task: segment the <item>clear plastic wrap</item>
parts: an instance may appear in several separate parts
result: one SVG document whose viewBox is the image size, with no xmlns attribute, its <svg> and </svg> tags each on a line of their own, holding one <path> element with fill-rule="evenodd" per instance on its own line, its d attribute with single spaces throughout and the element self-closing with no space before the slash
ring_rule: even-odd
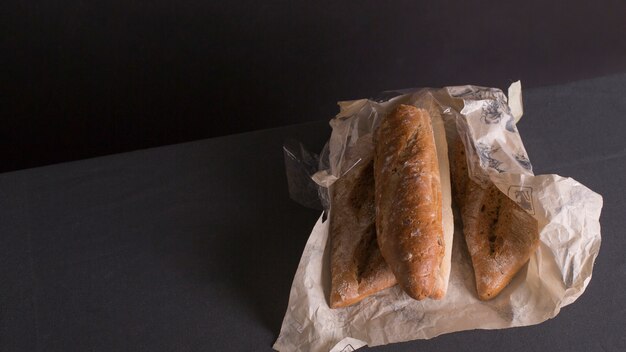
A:
<svg viewBox="0 0 626 352">
<path fill-rule="evenodd" d="M 459 136 L 465 145 L 470 177 L 482 185 L 490 182 L 539 221 L 540 247 L 514 279 L 495 299 L 486 302 L 477 300 L 473 272 L 459 223 L 456 218 L 449 290 L 444 300 L 414 301 L 396 286 L 380 292 L 351 307 L 336 309 L 329 309 L 327 293 L 329 288 L 328 237 L 328 222 L 320 219 L 313 230 L 305 248 L 292 285 L 288 308 L 275 349 L 282 351 L 342 351 L 349 346 L 355 349 L 367 344 L 371 346 L 417 339 L 431 338 L 446 333 L 471 329 L 495 329 L 536 324 L 555 316 L 563 306 L 571 303 L 583 293 L 591 278 L 593 263 L 598 253 L 601 241 L 599 219 L 603 198 L 574 180 L 556 175 L 535 175 L 516 126 L 521 114 L 521 91 L 518 83 L 509 90 L 510 103 L 501 89 L 463 86 L 386 93 L 382 99 L 339 102 L 340 112 L 330 123 L 333 129 L 329 142 L 318 158 L 309 159 L 318 169 L 309 166 L 307 173 L 317 186 L 316 193 L 328 209 L 328 188 L 360 161 L 371 157 L 373 150 L 372 136 L 380 121 L 398 104 L 408 104 L 423 108 L 443 118 L 449 142 Z M 293 173 L 288 178 L 305 175 Z M 292 193 L 295 200 L 301 193 Z"/>
<path fill-rule="evenodd" d="M 321 210 L 328 207 L 327 198 L 322 195 L 325 190 L 325 187 L 321 187 L 316 184 L 312 177 L 318 170 L 319 159 L 318 155 L 310 152 L 305 148 L 303 144 L 294 140 L 287 140 L 283 146 L 283 152 L 289 193 L 292 200 L 306 207 Z"/>
</svg>

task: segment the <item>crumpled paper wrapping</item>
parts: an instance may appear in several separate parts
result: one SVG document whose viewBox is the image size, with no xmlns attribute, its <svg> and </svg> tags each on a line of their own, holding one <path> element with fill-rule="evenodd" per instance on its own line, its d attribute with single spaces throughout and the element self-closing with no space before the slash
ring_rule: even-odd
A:
<svg viewBox="0 0 626 352">
<path fill-rule="evenodd" d="M 373 346 L 418 339 L 428 339 L 442 334 L 471 329 L 497 329 L 538 324 L 557 315 L 562 307 L 573 302 L 583 293 L 591 278 L 594 260 L 598 254 L 601 240 L 599 220 L 603 198 L 573 179 L 554 175 L 535 176 L 516 126 L 522 112 L 520 84 L 516 82 L 509 90 L 510 102 L 501 90 L 490 88 L 463 86 L 402 92 L 387 92 L 389 99 L 340 102 L 340 113 L 330 122 L 333 129 L 327 150 L 320 164 L 329 166 L 314 175 L 313 179 L 322 186 L 329 187 L 340 175 L 338 170 L 345 170 L 359 161 L 358 155 L 348 160 L 347 154 L 360 138 L 370 138 L 382 118 L 398 104 L 410 104 L 427 109 L 443 118 L 449 139 L 459 135 L 466 146 L 470 176 L 477 182 L 491 182 L 538 220 L 541 244 L 529 262 L 496 298 L 486 302 L 478 300 L 475 287 L 474 274 L 456 212 L 451 272 L 448 291 L 443 300 L 414 301 L 397 286 L 382 291 L 348 308 L 330 309 L 328 302 L 330 288 L 329 237 L 329 223 L 320 217 L 312 231 L 304 250 L 292 284 L 288 307 L 278 339 L 273 347 L 280 351 L 351 351 L 366 345 Z"/>
</svg>

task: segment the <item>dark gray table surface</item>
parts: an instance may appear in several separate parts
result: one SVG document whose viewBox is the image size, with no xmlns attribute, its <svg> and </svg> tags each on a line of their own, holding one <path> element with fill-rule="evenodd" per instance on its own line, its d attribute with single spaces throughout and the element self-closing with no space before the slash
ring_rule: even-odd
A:
<svg viewBox="0 0 626 352">
<path fill-rule="evenodd" d="M 269 351 L 278 334 L 287 303 L 291 281 L 305 243 L 319 213 L 296 204 L 288 198 L 281 147 L 286 138 L 297 138 L 314 150 L 319 150 L 331 132 L 326 121 L 309 123 L 13 172 L 0 175 L 0 351 Z M 575 303 L 564 308 L 556 318 L 535 326 L 493 331 L 477 330 L 444 335 L 434 339 L 370 348 L 374 351 L 446 351 L 450 350 L 511 351 L 626 351 L 626 195 L 626 74 L 524 91 L 525 115 L 518 126 L 536 173 L 556 173 L 574 178 L 605 197 L 601 220 L 603 241 L 589 288 Z"/>
</svg>

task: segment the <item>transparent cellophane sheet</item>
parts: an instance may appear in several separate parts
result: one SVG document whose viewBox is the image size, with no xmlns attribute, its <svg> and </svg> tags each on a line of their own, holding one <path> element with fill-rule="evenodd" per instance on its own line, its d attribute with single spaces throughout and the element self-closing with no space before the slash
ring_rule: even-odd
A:
<svg viewBox="0 0 626 352">
<path fill-rule="evenodd" d="M 415 301 L 396 286 L 379 292 L 350 307 L 331 310 L 328 303 L 330 287 L 329 236 L 329 221 L 321 217 L 315 225 L 303 252 L 291 289 L 288 307 L 275 348 L 280 351 L 350 351 L 366 345 L 373 346 L 418 339 L 428 339 L 442 334 L 471 329 L 497 329 L 538 324 L 557 315 L 560 308 L 573 302 L 582 294 L 591 279 L 593 265 L 601 243 L 599 219 L 603 198 L 573 179 L 554 175 L 535 176 L 516 126 L 522 112 L 520 85 L 515 83 L 509 90 L 510 103 L 500 89 L 472 86 L 462 86 L 388 93 L 389 99 L 348 101 L 339 103 L 340 112 L 331 122 L 332 132 L 329 142 L 320 156 L 319 171 L 312 176 L 319 187 L 319 197 L 325 207 L 331 206 L 328 189 L 336 179 L 349 173 L 352 166 L 373 154 L 372 136 L 380 121 L 399 104 L 408 104 L 429 110 L 434 123 L 444 123 L 449 147 L 456 138 L 461 138 L 466 149 L 470 177 L 481 184 L 492 182 L 538 221 L 540 236 L 539 248 L 507 287 L 495 298 L 489 301 L 481 301 L 477 298 L 473 268 L 465 243 L 458 213 L 455 209 L 455 229 L 452 253 L 452 266 L 447 294 L 443 300 Z"/>
</svg>

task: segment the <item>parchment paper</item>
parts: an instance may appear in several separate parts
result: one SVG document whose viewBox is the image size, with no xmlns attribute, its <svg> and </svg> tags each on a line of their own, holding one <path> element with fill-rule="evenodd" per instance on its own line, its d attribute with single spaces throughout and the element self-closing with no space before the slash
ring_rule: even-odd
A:
<svg viewBox="0 0 626 352">
<path fill-rule="evenodd" d="M 603 198 L 575 180 L 555 175 L 535 176 L 516 126 L 522 112 L 520 84 L 516 82 L 509 89 L 510 102 L 499 89 L 470 86 L 464 86 L 385 93 L 386 98 L 377 101 L 364 99 L 339 103 L 340 113 L 331 122 L 333 130 L 326 152 L 321 155 L 320 170 L 312 178 L 321 186 L 328 187 L 340 176 L 337 171 L 359 162 L 360 157 L 346 158 L 347 153 L 360 138 L 369 138 L 379 123 L 398 103 L 410 104 L 427 109 L 443 118 L 449 140 L 460 136 L 466 147 L 471 178 L 479 182 L 491 182 L 538 220 L 541 244 L 529 262 L 495 299 L 484 302 L 477 299 L 472 267 L 456 212 L 451 274 L 448 292 L 443 300 L 414 301 L 397 286 L 378 293 L 353 306 L 340 309 L 329 309 L 330 275 L 328 221 L 318 220 L 309 237 L 292 284 L 288 307 L 278 339 L 273 347 L 280 351 L 351 351 L 365 345 L 374 346 L 410 340 L 432 338 L 442 334 L 471 329 L 497 329 L 538 324 L 557 315 L 562 307 L 573 302 L 583 293 L 591 278 L 594 260 L 598 254 L 601 240 L 599 220 Z M 321 198 L 327 197 L 322 187 Z"/>
</svg>

